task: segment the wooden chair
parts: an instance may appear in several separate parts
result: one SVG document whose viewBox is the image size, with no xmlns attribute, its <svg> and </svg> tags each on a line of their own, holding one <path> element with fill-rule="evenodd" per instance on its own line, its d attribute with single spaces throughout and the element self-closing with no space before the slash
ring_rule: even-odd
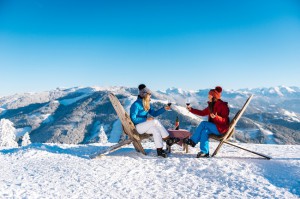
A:
<svg viewBox="0 0 300 199">
<path fill-rule="evenodd" d="M 239 146 L 228 141 L 234 133 L 235 131 L 235 127 L 242 115 L 245 111 L 253 96 L 252 94 L 247 100 L 243 106 L 236 114 L 230 123 L 228 131 L 224 134 L 220 136 L 212 135 L 209 136 L 209 138 L 216 140 L 220 142 L 216 149 L 215 150 L 212 155 L 212 157 L 216 155 L 217 155 L 218 152 L 223 144 L 225 143 L 232 146 L 236 147 L 254 154 L 258 155 L 267 159 L 271 159 L 272 158 L 268 156 L 260 153 L 255 152 Z"/>
<path fill-rule="evenodd" d="M 91 155 L 90 158 L 95 158 L 100 156 L 105 155 L 118 149 L 125 145 L 132 143 L 136 150 L 136 151 L 146 155 L 146 154 L 143 147 L 141 143 L 142 140 L 151 137 L 151 135 L 147 134 L 139 134 L 130 118 L 129 114 L 126 112 L 118 99 L 113 93 L 109 93 L 109 98 L 121 122 L 123 128 L 123 132 L 127 135 L 129 139 L 122 141 L 119 143 L 110 147 L 107 149 L 98 153 Z"/>
</svg>

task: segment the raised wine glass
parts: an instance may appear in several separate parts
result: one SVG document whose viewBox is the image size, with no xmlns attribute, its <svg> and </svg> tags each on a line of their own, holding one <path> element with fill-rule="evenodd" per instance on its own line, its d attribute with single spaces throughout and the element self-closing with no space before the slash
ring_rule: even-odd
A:
<svg viewBox="0 0 300 199">
<path fill-rule="evenodd" d="M 172 103 L 173 102 L 169 99 L 168 98 L 167 105 L 167 106 L 171 107 Z M 168 110 L 168 111 L 172 111 L 170 110 L 172 109 Z"/>
<path fill-rule="evenodd" d="M 186 101 L 186 106 L 190 106 L 190 98 L 187 98 Z"/>
</svg>

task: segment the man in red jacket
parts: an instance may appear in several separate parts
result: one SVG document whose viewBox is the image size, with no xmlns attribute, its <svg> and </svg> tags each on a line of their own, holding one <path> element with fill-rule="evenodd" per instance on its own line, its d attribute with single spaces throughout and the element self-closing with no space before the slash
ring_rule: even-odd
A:
<svg viewBox="0 0 300 199">
<path fill-rule="evenodd" d="M 223 102 L 220 98 L 221 98 L 222 87 L 218 86 L 216 88 L 209 91 L 208 98 L 209 99 L 208 103 L 208 107 L 202 110 L 198 110 L 188 106 L 187 107 L 188 110 L 193 113 L 200 116 L 208 116 L 208 121 L 202 121 L 190 139 L 185 139 L 184 142 L 189 145 L 193 147 L 200 141 L 200 151 L 197 155 L 197 158 L 204 157 L 209 157 L 209 135 L 211 134 L 220 135 L 226 133 L 229 127 L 229 110 L 227 102 Z"/>
</svg>

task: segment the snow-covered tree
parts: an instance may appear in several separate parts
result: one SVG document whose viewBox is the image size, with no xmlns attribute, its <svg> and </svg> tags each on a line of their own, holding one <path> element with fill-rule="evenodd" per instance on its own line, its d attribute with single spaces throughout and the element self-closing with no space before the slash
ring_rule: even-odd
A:
<svg viewBox="0 0 300 199">
<path fill-rule="evenodd" d="M 127 139 L 127 136 L 124 132 L 124 130 L 121 135 L 120 141 L 123 141 Z"/>
<path fill-rule="evenodd" d="M 26 146 L 30 144 L 31 144 L 30 137 L 28 132 L 26 132 L 22 139 L 22 144 L 20 145 L 25 146 Z"/>
<path fill-rule="evenodd" d="M 99 142 L 103 144 L 107 143 L 108 141 L 108 139 L 103 127 L 104 126 L 101 126 L 99 136 Z"/>
<path fill-rule="evenodd" d="M 16 139 L 16 137 L 15 133 L 16 129 L 14 127 L 12 122 L 6 119 L 1 119 L 0 122 L 0 146 L 9 147 L 18 147 L 18 145 L 15 139 Z"/>
</svg>

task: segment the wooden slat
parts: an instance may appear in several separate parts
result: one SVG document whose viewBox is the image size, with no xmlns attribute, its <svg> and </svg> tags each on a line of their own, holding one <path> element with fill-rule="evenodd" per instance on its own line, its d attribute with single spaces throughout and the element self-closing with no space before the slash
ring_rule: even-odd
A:
<svg viewBox="0 0 300 199">
<path fill-rule="evenodd" d="M 247 100 L 240 111 L 239 111 L 237 115 L 233 120 L 231 123 L 230 127 L 228 131 L 229 132 L 231 132 L 236 125 L 239 120 L 245 111 L 246 109 L 253 97 L 253 95 L 251 95 Z M 227 139 L 229 135 L 229 134 L 225 136 L 224 136 L 223 140 L 227 140 Z"/>
<path fill-rule="evenodd" d="M 129 137 L 133 139 L 140 140 L 140 138 L 137 133 L 135 127 L 130 119 L 129 115 L 126 113 L 123 107 L 119 101 L 114 94 L 110 93 L 109 96 L 109 98 L 120 120 L 124 128 L 125 132 Z"/>
<path fill-rule="evenodd" d="M 223 145 L 224 141 L 227 141 L 230 137 L 231 136 L 232 136 L 234 132 L 232 132 L 234 129 L 237 123 L 241 117 L 242 115 L 245 111 L 251 100 L 253 96 L 252 94 L 247 100 L 241 109 L 240 109 L 232 120 L 230 124 L 229 129 L 227 132 L 222 138 L 219 144 L 212 155 L 213 156 L 215 156 L 218 152 L 222 145 Z"/>
<path fill-rule="evenodd" d="M 135 148 L 137 152 L 142 152 L 140 153 L 146 154 L 140 141 L 141 141 L 141 137 L 138 133 L 135 127 L 128 114 L 124 109 L 120 102 L 114 94 L 110 93 L 109 96 L 109 98 L 122 124 L 124 132 L 128 135 L 129 139 L 131 139 Z"/>
<path fill-rule="evenodd" d="M 107 154 L 117 150 L 123 146 L 126 145 L 130 144 L 133 141 L 131 140 L 125 140 L 121 142 L 106 149 L 92 155 L 90 155 L 90 157 L 91 159 L 103 156 Z"/>
<path fill-rule="evenodd" d="M 224 141 L 224 143 L 225 143 L 232 146 L 239 148 L 246 151 L 257 155 L 265 158 L 269 160 L 271 159 L 271 157 L 263 154 L 261 153 L 256 152 L 242 147 L 232 143 L 228 142 L 229 141 Z"/>
</svg>

